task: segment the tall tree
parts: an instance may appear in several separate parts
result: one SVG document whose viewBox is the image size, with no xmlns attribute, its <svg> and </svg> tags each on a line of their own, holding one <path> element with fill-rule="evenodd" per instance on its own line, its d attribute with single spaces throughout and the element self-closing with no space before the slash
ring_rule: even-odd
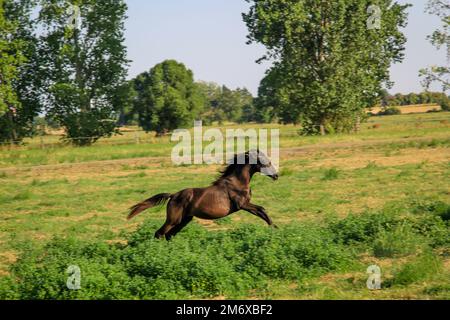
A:
<svg viewBox="0 0 450 320">
<path fill-rule="evenodd" d="M 428 38 L 437 49 L 446 48 L 448 62 L 447 65 L 441 66 L 432 66 L 426 69 L 420 70 L 420 75 L 424 78 L 423 85 L 428 89 L 433 82 L 440 83 L 444 92 L 450 89 L 450 4 L 448 1 L 440 0 L 429 0 L 427 7 L 427 11 L 428 13 L 437 15 L 441 20 L 442 24 L 442 28 L 437 30 L 431 35 Z"/>
<path fill-rule="evenodd" d="M 222 123 L 225 121 L 238 122 L 245 122 L 256 121 L 252 94 L 245 88 L 239 88 L 232 90 L 225 86 L 220 86 L 215 83 L 198 82 L 197 85 L 205 98 L 207 103 L 205 113 L 201 116 L 208 123 L 215 121 Z"/>
<path fill-rule="evenodd" d="M 270 122 L 277 118 L 283 123 L 293 123 L 297 125 L 300 121 L 299 116 L 299 111 L 290 102 L 290 88 L 288 79 L 283 74 L 283 65 L 278 63 L 277 67 L 273 67 L 267 71 L 266 76 L 261 81 L 258 91 L 258 96 L 255 100 L 255 107 L 260 119 L 264 122 Z"/>
<path fill-rule="evenodd" d="M 219 102 L 219 109 L 224 112 L 225 119 L 234 122 L 236 122 L 240 120 L 242 116 L 242 109 L 243 105 L 241 100 L 240 91 L 234 91 L 230 89 L 223 85 L 222 90 L 222 94 L 221 98 Z"/>
<path fill-rule="evenodd" d="M 16 90 L 17 82 L 20 80 L 21 68 L 26 62 L 26 58 L 24 52 L 27 46 L 26 40 L 18 37 L 23 26 L 17 15 L 12 14 L 11 10 L 14 4 L 11 0 L 0 0 L 0 142 L 16 143 L 20 140 L 21 136 L 18 131 L 17 120 L 22 106 Z"/>
<path fill-rule="evenodd" d="M 240 109 L 240 116 L 235 121 L 242 123 L 249 122 L 257 121 L 257 120 L 254 108 L 254 99 L 253 95 L 249 92 L 247 88 L 237 88 L 234 92 L 235 99 L 239 109 Z"/>
<path fill-rule="evenodd" d="M 88 145 L 103 137 L 110 137 L 116 130 L 119 112 L 118 102 L 123 101 L 118 95 L 128 93 L 123 89 L 128 61 L 126 57 L 126 49 L 124 45 L 124 23 L 127 6 L 123 0 L 105 0 L 101 1 L 91 0 L 54 0 L 43 2 L 40 18 L 45 32 L 41 39 L 45 45 L 43 65 L 46 73 L 46 86 L 48 93 L 46 100 L 46 105 L 48 116 L 58 121 L 66 130 L 66 137 L 78 145 Z"/>
<path fill-rule="evenodd" d="M 205 82 L 201 81 L 196 83 L 196 85 L 203 96 L 206 104 L 203 112 L 201 115 L 203 122 L 208 125 L 214 122 L 221 123 L 226 120 L 226 116 L 224 112 L 220 107 L 221 100 L 222 96 L 222 89 L 223 87 L 213 82 Z"/>
<path fill-rule="evenodd" d="M 119 106 L 119 111 L 120 111 L 118 124 L 121 126 L 126 125 L 134 125 L 138 123 L 138 118 L 137 113 L 135 109 L 135 101 L 137 97 L 137 93 L 134 87 L 134 82 L 135 81 L 131 80 L 126 82 L 118 88 L 114 97 L 114 105 Z"/>
<path fill-rule="evenodd" d="M 137 76 L 134 80 L 134 88 L 137 93 L 137 97 L 135 101 L 135 109 L 139 115 L 139 124 L 147 131 L 155 131 L 160 135 L 172 130 L 179 128 L 191 127 L 193 123 L 203 111 L 205 104 L 204 97 L 199 90 L 198 86 L 194 82 L 193 72 L 187 69 L 184 64 L 178 62 L 173 60 L 166 60 L 152 68 L 149 72 L 145 72 Z"/>
<path fill-rule="evenodd" d="M 304 133 L 313 134 L 318 132 L 321 125 L 327 132 L 352 130 L 360 117 L 364 116 L 366 107 L 374 105 L 384 84 L 389 88 L 389 68 L 392 62 L 402 61 L 405 39 L 399 28 L 406 26 L 407 16 L 406 11 L 407 5 L 401 5 L 390 0 L 334 0 L 245 0 L 252 4 L 249 12 L 242 16 L 249 29 L 249 43 L 256 42 L 266 45 L 267 53 L 262 59 L 272 59 L 274 64 L 262 85 L 261 91 L 266 93 L 266 99 L 272 91 L 269 101 L 282 122 L 301 123 Z"/>
</svg>

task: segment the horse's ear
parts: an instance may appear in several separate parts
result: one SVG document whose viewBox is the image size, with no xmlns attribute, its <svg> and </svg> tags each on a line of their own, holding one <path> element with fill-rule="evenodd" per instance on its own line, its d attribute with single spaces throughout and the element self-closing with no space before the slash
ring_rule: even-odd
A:
<svg viewBox="0 0 450 320">
<path fill-rule="evenodd" d="M 257 150 L 250 150 L 248 153 L 249 164 L 258 164 L 259 160 L 259 154 Z"/>
<path fill-rule="evenodd" d="M 233 158 L 233 163 L 231 164 L 243 164 L 247 163 L 248 159 L 248 154 L 246 151 L 245 153 L 235 154 Z"/>
</svg>

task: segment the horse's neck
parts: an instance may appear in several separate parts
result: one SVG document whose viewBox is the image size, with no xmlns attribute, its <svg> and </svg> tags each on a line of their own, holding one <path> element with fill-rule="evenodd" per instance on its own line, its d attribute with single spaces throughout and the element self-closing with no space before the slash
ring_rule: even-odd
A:
<svg viewBox="0 0 450 320">
<path fill-rule="evenodd" d="M 235 178 L 238 183 L 244 188 L 248 188 L 250 184 L 251 179 L 253 174 L 251 173 L 250 166 L 248 165 L 246 165 L 239 173 L 235 175 Z"/>
</svg>

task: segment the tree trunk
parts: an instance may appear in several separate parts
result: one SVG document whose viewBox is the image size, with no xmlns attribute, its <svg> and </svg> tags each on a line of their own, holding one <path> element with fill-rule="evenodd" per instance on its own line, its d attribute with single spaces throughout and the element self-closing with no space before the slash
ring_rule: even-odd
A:
<svg viewBox="0 0 450 320">
<path fill-rule="evenodd" d="M 323 124 L 321 124 L 320 127 L 320 133 L 323 137 L 324 136 L 326 135 L 325 128 Z"/>
<path fill-rule="evenodd" d="M 79 40 L 79 30 L 75 28 L 74 33 L 74 43 L 76 56 L 75 69 L 75 81 L 78 88 L 82 94 L 80 104 L 80 108 L 82 112 L 89 112 L 91 108 L 90 103 L 91 99 L 90 95 L 86 93 L 86 89 L 85 78 L 83 67 L 84 62 L 80 55 L 81 52 Z"/>
<path fill-rule="evenodd" d="M 9 111 L 7 111 L 8 118 L 10 125 L 10 139 L 12 144 L 14 144 L 18 142 L 18 137 L 14 122 L 14 116 L 10 109 Z"/>
<path fill-rule="evenodd" d="M 323 136 L 327 135 L 326 134 L 326 117 L 324 116 L 323 115 L 320 119 L 320 125 L 319 123 L 320 133 Z"/>
<path fill-rule="evenodd" d="M 359 133 L 360 132 L 361 122 L 361 118 L 359 115 L 356 120 L 355 127 L 355 133 Z"/>
</svg>

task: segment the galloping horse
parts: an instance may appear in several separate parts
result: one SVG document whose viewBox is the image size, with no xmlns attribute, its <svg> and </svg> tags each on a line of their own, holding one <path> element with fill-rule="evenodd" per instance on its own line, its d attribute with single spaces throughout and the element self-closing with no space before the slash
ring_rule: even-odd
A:
<svg viewBox="0 0 450 320">
<path fill-rule="evenodd" d="M 277 172 L 266 155 L 262 152 L 258 150 L 252 151 L 241 154 L 235 155 L 226 168 L 222 171 L 220 176 L 211 186 L 204 188 L 191 188 L 182 190 L 174 194 L 162 193 L 154 196 L 132 207 L 128 216 L 128 220 L 134 217 L 143 211 L 147 209 L 164 203 L 168 200 L 166 220 L 162 227 L 155 233 L 155 237 L 159 239 L 163 237 L 169 240 L 179 232 L 192 220 L 194 216 L 203 219 L 217 219 L 225 217 L 240 210 L 244 210 L 266 221 L 268 225 L 275 226 L 263 207 L 251 203 L 251 190 L 249 186 L 252 176 L 256 173 L 261 172 L 277 181 L 278 177 Z"/>
</svg>

